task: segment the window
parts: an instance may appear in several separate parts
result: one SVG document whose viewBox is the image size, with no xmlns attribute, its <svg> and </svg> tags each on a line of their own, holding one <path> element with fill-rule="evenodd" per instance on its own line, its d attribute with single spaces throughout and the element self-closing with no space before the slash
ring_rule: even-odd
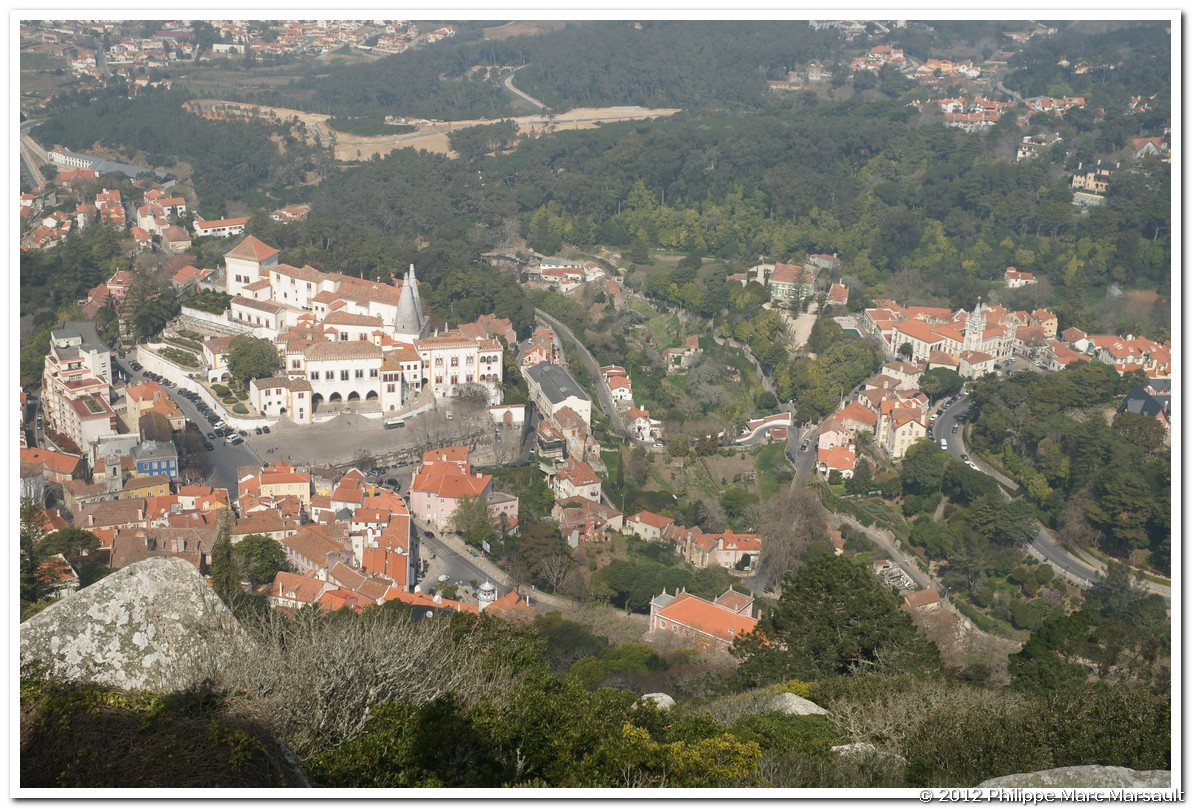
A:
<svg viewBox="0 0 1192 809">
<path fill-rule="evenodd" d="M 395 393 L 396 391 L 396 385 L 393 383 L 391 383 L 387 385 L 387 392 L 390 393 Z"/>
<path fill-rule="evenodd" d="M 474 362 L 474 357 L 469 355 L 466 360 L 466 364 L 471 366 Z"/>
<path fill-rule="evenodd" d="M 453 356 L 451 359 L 451 363 L 450 363 L 452 367 L 457 367 L 459 364 L 459 360 L 458 356 Z"/>
<path fill-rule="evenodd" d="M 300 368 L 301 364 L 301 361 L 297 359 L 293 359 L 295 360 L 292 360 L 292 366 L 291 364 L 292 369 L 296 369 Z"/>
<path fill-rule="evenodd" d="M 438 374 L 435 378 L 435 384 L 441 384 L 443 381 L 443 376 L 439 375 Z"/>
<path fill-rule="evenodd" d="M 341 331 L 340 334 L 340 340 L 345 341 L 349 339 L 349 334 L 345 331 Z"/>
<path fill-rule="evenodd" d="M 320 377 L 320 371 L 310 371 L 310 379 L 313 381 L 318 381 Z"/>
<path fill-rule="evenodd" d="M 458 375 L 452 375 L 451 378 L 451 384 L 453 385 L 457 385 L 458 383 Z"/>
<path fill-rule="evenodd" d="M 304 392 L 298 392 L 297 397 L 300 401 L 304 399 Z"/>
<path fill-rule="evenodd" d="M 466 382 L 469 383 L 473 382 L 473 375 L 471 374 L 467 374 L 466 378 Z"/>
<path fill-rule="evenodd" d="M 379 373 L 378 369 L 372 368 L 369 372 L 369 377 L 374 378 L 378 377 Z"/>
<path fill-rule="evenodd" d="M 349 381 L 349 372 L 346 368 L 340 371 L 340 381 Z"/>
<path fill-rule="evenodd" d="M 355 369 L 355 378 L 360 379 L 364 378 L 364 373 L 363 369 Z"/>
<path fill-rule="evenodd" d="M 443 365 L 443 358 L 441 357 L 436 357 L 435 360 L 434 365 L 437 367 L 442 367 Z"/>
</svg>

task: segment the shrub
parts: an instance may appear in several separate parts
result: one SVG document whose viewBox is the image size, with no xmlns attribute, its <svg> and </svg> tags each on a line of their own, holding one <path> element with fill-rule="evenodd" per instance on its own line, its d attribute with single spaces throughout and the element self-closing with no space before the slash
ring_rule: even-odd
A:
<svg viewBox="0 0 1192 809">
<path fill-rule="evenodd" d="M 229 396 L 231 392 L 228 387 L 220 384 L 216 384 L 211 386 L 213 391 L 217 396 L 224 397 Z"/>
<path fill-rule="evenodd" d="M 248 410 L 246 406 L 242 404 L 235 404 L 232 409 L 234 413 L 241 414 L 247 414 Z"/>
<path fill-rule="evenodd" d="M 194 354 L 174 348 L 167 348 L 159 349 L 157 353 L 164 358 L 184 367 L 198 368 L 201 364 L 198 359 Z"/>
</svg>

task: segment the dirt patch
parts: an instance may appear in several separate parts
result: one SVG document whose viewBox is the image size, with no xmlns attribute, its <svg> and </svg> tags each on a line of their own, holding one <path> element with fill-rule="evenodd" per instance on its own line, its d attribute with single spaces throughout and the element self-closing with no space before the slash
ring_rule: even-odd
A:
<svg viewBox="0 0 1192 809">
<path fill-rule="evenodd" d="M 563 29 L 567 23 L 560 21 L 514 21 L 502 25 L 484 29 L 484 39 L 489 40 L 499 40 L 522 35 L 538 35 Z"/>
<path fill-rule="evenodd" d="M 317 138 L 324 143 L 335 137 L 335 159 L 343 161 L 367 160 L 376 155 L 383 156 L 397 148 L 413 148 L 456 157 L 450 148 L 448 136 L 451 131 L 492 123 L 488 119 L 455 121 L 413 121 L 415 131 L 392 135 L 360 136 L 331 131 L 326 125 L 329 114 L 304 112 L 299 110 L 210 99 L 194 99 L 182 105 L 187 111 L 205 118 L 225 120 L 278 122 L 297 118 L 308 126 L 308 141 Z M 607 123 L 672 116 L 681 110 L 675 108 L 626 107 L 578 108 L 564 113 L 532 115 L 512 118 L 523 136 L 535 137 L 557 131 L 588 129 Z"/>
</svg>

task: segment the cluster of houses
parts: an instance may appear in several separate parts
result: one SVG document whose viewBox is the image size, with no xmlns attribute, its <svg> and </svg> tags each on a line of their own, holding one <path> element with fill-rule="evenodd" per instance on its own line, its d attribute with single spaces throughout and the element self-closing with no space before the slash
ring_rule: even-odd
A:
<svg viewBox="0 0 1192 809">
<path fill-rule="evenodd" d="M 772 265 L 761 264 L 754 268 L 752 277 L 747 273 L 737 273 L 726 276 L 726 282 L 746 286 L 751 280 L 768 288 L 772 300 L 791 303 L 803 300 L 814 292 L 820 271 L 839 277 L 844 263 L 834 254 L 811 254 L 803 264 L 794 264 L 778 262 Z M 840 282 L 833 283 L 828 302 L 839 305 L 847 304 L 847 288 Z"/>
<path fill-rule="evenodd" d="M 538 264 L 529 266 L 526 270 L 528 284 L 532 287 L 539 286 L 551 289 L 565 294 L 573 291 L 590 282 L 598 280 L 606 275 L 605 270 L 594 262 L 570 262 L 551 259 L 543 259 Z"/>
<path fill-rule="evenodd" d="M 678 525 L 674 519 L 643 509 L 625 520 L 625 531 L 647 541 L 671 543 L 677 556 L 697 568 L 719 567 L 745 572 L 755 571 L 762 551 L 763 537 L 758 534 L 742 534 L 730 530 L 720 533 L 703 532 L 698 526 L 690 528 Z"/>
<path fill-rule="evenodd" d="M 844 479 L 852 477 L 857 461 L 856 436 L 861 430 L 873 433 L 875 446 L 896 460 L 904 455 L 908 447 L 927 435 L 929 398 L 918 389 L 921 373 L 933 368 L 949 368 L 968 380 L 996 370 L 1001 361 L 1018 356 L 1049 370 L 1058 370 L 1076 361 L 1098 361 L 1112 366 L 1121 373 L 1139 371 L 1162 387 L 1168 386 L 1171 372 L 1171 347 L 1140 336 L 1088 335 L 1073 327 L 1057 335 L 1058 319 L 1049 310 L 1013 311 L 979 302 L 972 312 L 934 307 L 902 306 L 890 300 L 878 300 L 875 307 L 865 310 L 861 319 L 862 329 L 880 339 L 888 356 L 902 357 L 885 363 L 879 373 L 862 383 L 852 401 L 845 402 L 819 426 L 816 469 L 825 477 L 836 471 Z M 1148 401 L 1140 394 L 1136 406 L 1169 424 L 1169 408 Z M 1010 267 L 1006 272 L 1007 286 L 1014 287 L 1036 283 L 1033 276 Z"/>
</svg>

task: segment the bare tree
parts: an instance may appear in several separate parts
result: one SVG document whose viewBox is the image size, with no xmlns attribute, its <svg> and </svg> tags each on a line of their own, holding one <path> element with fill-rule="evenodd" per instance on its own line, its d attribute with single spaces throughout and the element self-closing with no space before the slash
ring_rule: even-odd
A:
<svg viewBox="0 0 1192 809">
<path fill-rule="evenodd" d="M 574 559 L 569 555 L 560 551 L 546 556 L 539 560 L 537 568 L 543 579 L 551 588 L 552 593 L 557 593 L 559 589 L 565 586 L 570 579 L 577 571 L 577 565 Z"/>
<path fill-rule="evenodd" d="M 327 750 L 356 734 L 370 718 L 370 707 L 390 699 L 422 704 L 450 692 L 467 703 L 496 694 L 511 693 L 516 673 L 487 656 L 485 646 L 474 633 L 454 638 L 450 623 L 444 620 L 414 621 L 380 616 L 343 619 L 304 609 L 291 621 L 273 612 L 248 629 L 253 637 L 252 653 L 238 654 L 216 674 L 217 685 L 252 714 L 259 714 L 303 758 Z"/>
<path fill-rule="evenodd" d="M 765 538 L 761 555 L 760 569 L 771 583 L 781 582 L 783 576 L 797 568 L 807 550 L 815 544 L 827 545 L 826 516 L 823 507 L 814 493 L 804 488 L 791 487 L 770 502 L 760 524 L 761 532 Z"/>
</svg>

